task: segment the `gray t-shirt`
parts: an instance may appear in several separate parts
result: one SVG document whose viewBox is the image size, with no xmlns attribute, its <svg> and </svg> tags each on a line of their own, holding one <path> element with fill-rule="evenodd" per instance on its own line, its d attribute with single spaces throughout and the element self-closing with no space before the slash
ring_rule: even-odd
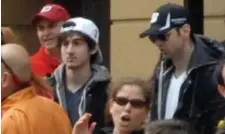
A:
<svg viewBox="0 0 225 134">
<path fill-rule="evenodd" d="M 79 118 L 78 107 L 79 109 L 79 104 L 81 100 L 82 92 L 84 90 L 80 89 L 77 92 L 73 93 L 69 90 L 67 88 L 65 92 L 67 107 L 68 115 L 72 124 L 73 127 L 74 125 Z"/>
</svg>

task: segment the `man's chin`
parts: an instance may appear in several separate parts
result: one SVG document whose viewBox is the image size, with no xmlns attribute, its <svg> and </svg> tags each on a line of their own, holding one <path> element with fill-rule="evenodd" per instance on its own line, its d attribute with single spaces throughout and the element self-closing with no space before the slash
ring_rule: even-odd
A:
<svg viewBox="0 0 225 134">
<path fill-rule="evenodd" d="M 50 49 L 48 50 L 56 48 L 56 45 L 54 44 L 46 44 L 42 45 L 47 49 Z"/>
</svg>

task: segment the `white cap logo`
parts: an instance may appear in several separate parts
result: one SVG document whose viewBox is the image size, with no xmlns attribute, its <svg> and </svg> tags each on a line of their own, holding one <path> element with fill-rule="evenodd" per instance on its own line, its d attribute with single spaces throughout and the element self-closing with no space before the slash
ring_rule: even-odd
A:
<svg viewBox="0 0 225 134">
<path fill-rule="evenodd" d="M 41 11 L 42 12 L 49 12 L 52 8 L 52 6 L 48 6 L 50 5 L 43 7 Z"/>
<path fill-rule="evenodd" d="M 155 23 L 158 19 L 159 14 L 160 13 L 156 12 L 154 14 L 153 12 L 150 23 Z"/>
<path fill-rule="evenodd" d="M 94 38 L 98 38 L 98 31 L 99 30 L 95 29 L 93 31 L 93 36 Z"/>
</svg>

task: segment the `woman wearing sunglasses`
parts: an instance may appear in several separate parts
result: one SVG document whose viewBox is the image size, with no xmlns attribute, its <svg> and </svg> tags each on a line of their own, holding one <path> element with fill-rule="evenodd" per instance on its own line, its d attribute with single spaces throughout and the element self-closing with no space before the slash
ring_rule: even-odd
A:
<svg viewBox="0 0 225 134">
<path fill-rule="evenodd" d="M 114 127 L 109 127 L 103 128 L 101 132 L 98 133 L 102 134 L 144 134 L 143 128 L 145 121 L 147 118 L 149 112 L 151 99 L 151 93 L 150 95 L 149 85 L 146 81 L 136 78 L 124 78 L 117 82 L 112 84 L 109 91 L 108 109 L 113 121 Z M 88 112 L 81 117 L 75 125 L 74 127 L 73 134 L 92 134 L 93 131 L 96 124 L 97 123 L 91 123 L 89 126 L 89 121 L 91 117 L 91 116 Z"/>
</svg>

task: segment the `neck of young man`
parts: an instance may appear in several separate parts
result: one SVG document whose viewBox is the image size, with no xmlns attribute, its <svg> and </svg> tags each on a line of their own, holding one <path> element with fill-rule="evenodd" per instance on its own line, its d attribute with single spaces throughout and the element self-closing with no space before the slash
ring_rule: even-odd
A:
<svg viewBox="0 0 225 134">
<path fill-rule="evenodd" d="M 52 48 L 47 48 L 45 49 L 47 54 L 51 56 L 52 58 L 56 60 L 61 61 L 61 58 L 60 49 L 56 47 Z"/>
<path fill-rule="evenodd" d="M 81 88 L 90 78 L 92 75 L 91 65 L 90 64 L 86 64 L 84 65 L 83 65 L 79 67 L 73 69 L 67 68 L 66 69 L 66 79 L 67 89 L 74 93 L 75 92 Z"/>
<path fill-rule="evenodd" d="M 2 94 L 1 102 L 2 100 L 3 102 L 6 98 L 15 93 L 19 90 L 18 89 L 16 85 L 12 83 L 7 89 L 4 89 L 5 92 L 6 90 L 6 92 Z"/>
<path fill-rule="evenodd" d="M 177 54 L 179 55 L 174 56 L 172 59 L 173 63 L 175 67 L 175 74 L 173 74 L 177 77 L 178 77 L 182 74 L 187 71 L 191 56 L 194 50 L 194 46 L 192 41 L 189 41 L 185 43 L 183 51 L 181 51 Z"/>
</svg>

